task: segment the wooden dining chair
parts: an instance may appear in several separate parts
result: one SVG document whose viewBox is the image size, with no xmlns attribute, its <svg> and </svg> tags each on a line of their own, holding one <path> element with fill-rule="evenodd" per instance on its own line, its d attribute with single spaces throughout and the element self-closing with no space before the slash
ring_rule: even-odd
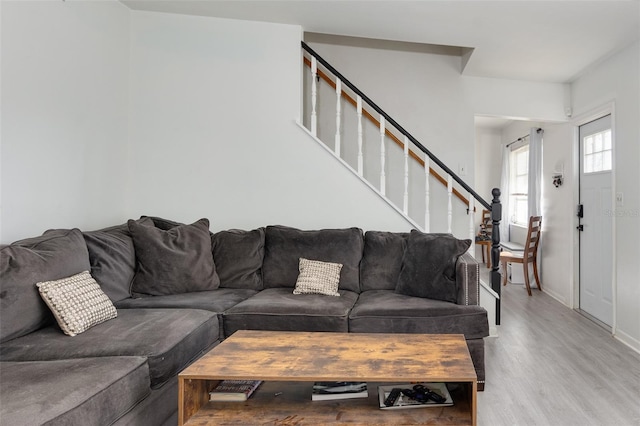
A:
<svg viewBox="0 0 640 426">
<path fill-rule="evenodd" d="M 487 268 L 491 268 L 491 254 L 490 254 L 492 242 L 491 236 L 492 232 L 491 212 L 486 209 L 482 211 L 482 218 L 480 226 L 480 230 L 477 235 L 475 239 L 475 243 L 481 247 L 482 261 L 484 263 L 486 262 Z M 487 254 L 486 260 L 485 259 L 485 250 Z"/>
<path fill-rule="evenodd" d="M 537 258 L 538 247 L 541 233 L 541 226 L 542 216 L 532 216 L 529 220 L 526 242 L 522 253 L 514 253 L 506 251 L 501 252 L 500 257 L 500 261 L 502 266 L 503 280 L 503 285 L 507 285 L 507 263 L 521 263 L 523 266 L 525 283 L 528 294 L 532 295 L 530 286 L 528 265 L 532 263 L 534 276 L 538 289 L 542 292 L 541 285 L 538 273 Z"/>
</svg>

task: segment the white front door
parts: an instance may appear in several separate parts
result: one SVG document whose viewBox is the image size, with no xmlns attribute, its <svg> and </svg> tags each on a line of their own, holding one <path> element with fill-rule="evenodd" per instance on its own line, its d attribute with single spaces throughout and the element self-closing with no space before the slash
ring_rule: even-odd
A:
<svg viewBox="0 0 640 426">
<path fill-rule="evenodd" d="M 611 327 L 613 318 L 612 285 L 613 258 L 612 253 L 612 217 L 613 213 L 612 200 L 612 184 L 613 144 L 611 128 L 611 114 L 579 127 L 580 149 L 580 203 L 582 207 L 582 217 L 579 221 L 580 242 L 579 277 L 579 309 Z"/>
</svg>

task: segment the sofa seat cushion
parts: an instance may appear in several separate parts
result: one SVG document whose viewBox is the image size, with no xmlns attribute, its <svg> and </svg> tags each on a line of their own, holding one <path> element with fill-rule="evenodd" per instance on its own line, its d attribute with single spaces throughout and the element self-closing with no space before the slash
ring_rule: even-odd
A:
<svg viewBox="0 0 640 426">
<path fill-rule="evenodd" d="M 64 335 L 58 326 L 46 327 L 30 334 L 4 343 L 0 348 L 0 360 L 5 361 L 38 361 L 92 357 L 117 356 L 145 356 L 148 360 L 152 387 L 157 387 L 177 373 L 211 346 L 218 341 L 219 335 L 218 319 L 216 313 L 192 309 L 120 309 L 118 313 L 118 317 L 98 325 L 77 336 L 71 337 Z"/>
<path fill-rule="evenodd" d="M 486 310 L 480 306 L 466 306 L 438 300 L 408 296 L 396 293 L 391 290 L 373 290 L 363 292 L 349 315 L 349 328 L 350 332 L 411 333 L 440 334 L 464 334 L 466 339 L 482 338 L 490 335 Z"/>
<path fill-rule="evenodd" d="M 1 362 L 2 386 L 0 386 L 0 418 L 3 425 L 41 425 L 102 425 L 111 424 L 129 411 L 150 393 L 148 364 L 144 357 L 102 357 L 49 361 L 19 362 Z"/>
<path fill-rule="evenodd" d="M 224 323 L 225 335 L 230 336 L 234 331 L 247 329 L 256 330 L 312 331 L 325 331 L 348 332 L 348 314 L 358 298 L 358 293 L 345 290 L 340 291 L 341 297 L 313 294 L 294 295 L 291 288 L 270 288 L 263 291 L 231 308 L 224 313 Z"/>
<path fill-rule="evenodd" d="M 217 313 L 221 313 L 241 302 L 258 293 L 256 290 L 244 289 L 222 288 L 208 291 L 159 296 L 147 296 L 125 299 L 115 303 L 115 305 L 118 309 L 125 308 L 161 308 L 192 309 L 201 309 Z"/>
<path fill-rule="evenodd" d="M 220 337 L 224 336 L 224 332 L 222 318 L 222 313 L 228 309 L 256 294 L 256 290 L 247 289 L 219 288 L 215 290 L 160 296 L 150 296 L 125 299 L 115 303 L 117 309 L 146 308 L 201 309 L 218 314 Z"/>
</svg>

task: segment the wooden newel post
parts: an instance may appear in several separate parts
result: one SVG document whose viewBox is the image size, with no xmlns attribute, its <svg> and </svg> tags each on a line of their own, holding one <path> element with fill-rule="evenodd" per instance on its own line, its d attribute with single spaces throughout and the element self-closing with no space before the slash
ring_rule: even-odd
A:
<svg viewBox="0 0 640 426">
<path fill-rule="evenodd" d="M 501 190 L 495 187 L 492 191 L 493 198 L 491 205 L 492 234 L 491 259 L 491 263 L 492 267 L 491 272 L 491 288 L 500 296 L 501 294 L 501 275 L 499 271 L 500 259 L 500 223 L 502 215 L 502 206 L 500 200 Z M 496 301 L 496 325 L 500 325 L 500 297 Z"/>
</svg>

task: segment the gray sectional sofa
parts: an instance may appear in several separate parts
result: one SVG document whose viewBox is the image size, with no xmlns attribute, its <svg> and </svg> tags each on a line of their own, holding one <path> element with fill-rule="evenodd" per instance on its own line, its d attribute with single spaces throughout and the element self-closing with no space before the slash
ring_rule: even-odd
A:
<svg viewBox="0 0 640 426">
<path fill-rule="evenodd" d="M 159 218 L 145 218 L 97 231 L 55 230 L 2 247 L 0 261 L 0 425 L 166 425 L 177 423 L 177 373 L 238 329 L 249 329 L 387 333 L 464 333 L 477 372 L 480 389 L 484 386 L 484 337 L 488 336 L 487 312 L 479 305 L 478 262 L 465 252 L 468 243 L 443 234 L 364 232 L 358 228 L 306 231 L 275 225 L 248 231 L 230 230 L 209 234 L 206 219 L 190 226 Z M 117 316 L 72 337 L 64 334 L 34 285 L 39 282 L 61 279 L 88 270 L 117 309 Z M 338 297 L 319 294 L 294 294 L 300 257 L 341 264 Z"/>
</svg>

